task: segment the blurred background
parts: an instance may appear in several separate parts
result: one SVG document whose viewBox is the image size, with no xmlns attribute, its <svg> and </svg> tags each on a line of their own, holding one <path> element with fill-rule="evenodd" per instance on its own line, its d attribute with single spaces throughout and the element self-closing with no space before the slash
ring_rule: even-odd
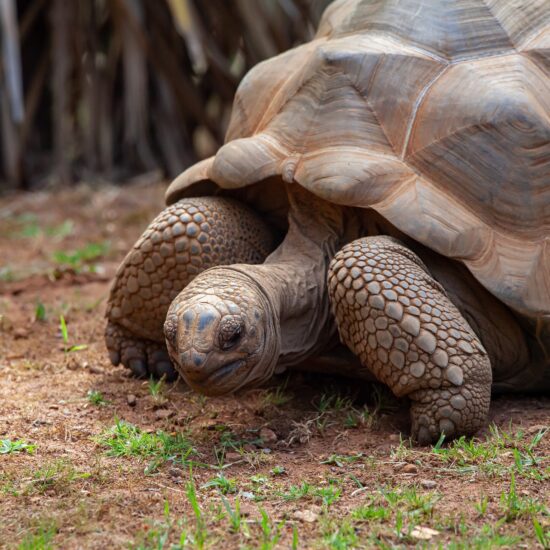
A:
<svg viewBox="0 0 550 550">
<path fill-rule="evenodd" d="M 223 141 L 235 90 L 243 75 L 256 63 L 310 39 L 329 0 L 0 0 L 0 192 L 57 187 L 84 180 L 91 182 L 121 182 L 143 178 L 154 180 L 173 177 L 195 161 L 213 154 Z"/>
</svg>

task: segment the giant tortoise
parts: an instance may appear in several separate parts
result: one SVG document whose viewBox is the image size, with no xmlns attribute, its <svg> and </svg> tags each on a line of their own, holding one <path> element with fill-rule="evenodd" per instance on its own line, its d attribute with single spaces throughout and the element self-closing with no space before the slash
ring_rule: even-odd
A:
<svg viewBox="0 0 550 550">
<path fill-rule="evenodd" d="M 168 207 L 154 220 L 121 264 L 108 301 L 106 341 L 113 365 L 121 362 L 139 376 L 174 376 L 174 367 L 191 389 L 208 394 L 220 394 L 261 383 L 289 367 L 330 370 L 364 378 L 370 373 L 411 402 L 412 434 L 420 443 L 476 432 L 486 419 L 492 390 L 550 389 L 550 6 L 547 0 L 338 0 L 327 7 L 314 40 L 255 66 L 243 79 L 236 96 L 225 143 L 214 156 L 191 167 L 170 184 L 166 196 Z M 354 360 L 342 360 L 345 345 Z"/>
</svg>

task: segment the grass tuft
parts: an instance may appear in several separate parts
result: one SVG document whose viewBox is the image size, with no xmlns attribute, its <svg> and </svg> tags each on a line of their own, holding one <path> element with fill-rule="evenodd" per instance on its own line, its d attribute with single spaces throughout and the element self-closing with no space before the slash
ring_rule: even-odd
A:
<svg viewBox="0 0 550 550">
<path fill-rule="evenodd" d="M 19 453 L 24 452 L 28 454 L 33 454 L 36 448 L 36 445 L 28 443 L 23 440 L 19 440 L 13 441 L 8 439 L 0 440 L 0 454 L 8 454 Z"/>
<path fill-rule="evenodd" d="M 105 448 L 108 456 L 121 457 L 135 457 L 152 460 L 145 470 L 147 474 L 153 473 L 163 464 L 169 461 L 187 464 L 189 456 L 196 454 L 192 444 L 184 435 L 179 433 L 174 435 L 161 431 L 153 433 L 143 432 L 140 428 L 122 420 L 117 419 L 114 425 L 95 438 L 95 442 Z"/>
</svg>

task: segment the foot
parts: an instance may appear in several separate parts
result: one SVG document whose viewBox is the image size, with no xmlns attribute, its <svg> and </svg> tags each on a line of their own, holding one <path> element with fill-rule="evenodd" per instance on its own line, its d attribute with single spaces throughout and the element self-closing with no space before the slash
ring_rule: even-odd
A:
<svg viewBox="0 0 550 550">
<path fill-rule="evenodd" d="M 160 378 L 164 377 L 166 381 L 174 381 L 178 375 L 172 364 L 165 345 L 154 341 L 135 337 L 130 331 L 115 323 L 109 322 L 105 332 L 105 339 L 110 358 L 113 365 L 122 364 L 131 371 L 136 378 L 147 378 L 151 377 Z"/>
<path fill-rule="evenodd" d="M 261 263 L 274 247 L 274 238 L 269 228 L 248 208 L 232 200 L 216 197 L 206 197 L 182 200 L 168 207 L 153 221 L 128 254 L 118 270 L 111 291 L 107 308 L 108 324 L 105 335 L 111 361 L 115 365 L 122 363 L 140 377 L 152 375 L 175 378 L 175 371 L 172 367 L 166 350 L 163 327 L 168 309 L 172 301 L 197 274 L 211 267 L 236 263 Z"/>
<path fill-rule="evenodd" d="M 462 315 L 449 299 L 440 284 L 434 280 L 420 259 L 410 250 L 394 239 L 387 237 L 367 237 L 348 244 L 334 257 L 329 269 L 329 294 L 341 339 L 359 358 L 363 366 L 367 368 L 380 380 L 388 385 L 397 396 L 408 396 L 411 400 L 412 434 L 420 444 L 436 441 L 443 432 L 448 438 L 475 433 L 485 422 L 489 408 L 491 385 L 491 365 L 486 352 L 478 338 Z"/>
</svg>

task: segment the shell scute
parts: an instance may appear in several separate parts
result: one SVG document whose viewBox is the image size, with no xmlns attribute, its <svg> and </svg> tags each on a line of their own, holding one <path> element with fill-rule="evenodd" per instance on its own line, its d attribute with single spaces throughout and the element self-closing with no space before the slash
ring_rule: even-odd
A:
<svg viewBox="0 0 550 550">
<path fill-rule="evenodd" d="M 550 316 L 550 11 L 545 0 L 336 0 L 326 11 L 314 41 L 254 67 L 239 89 L 225 144 L 214 157 L 178 177 L 167 192 L 168 202 L 176 199 L 195 182 L 207 179 L 228 190 L 243 187 L 273 176 L 298 183 L 327 200 L 343 205 L 373 208 L 403 232 L 440 253 L 463 261 L 483 285 L 515 310 L 532 317 Z"/>
</svg>

